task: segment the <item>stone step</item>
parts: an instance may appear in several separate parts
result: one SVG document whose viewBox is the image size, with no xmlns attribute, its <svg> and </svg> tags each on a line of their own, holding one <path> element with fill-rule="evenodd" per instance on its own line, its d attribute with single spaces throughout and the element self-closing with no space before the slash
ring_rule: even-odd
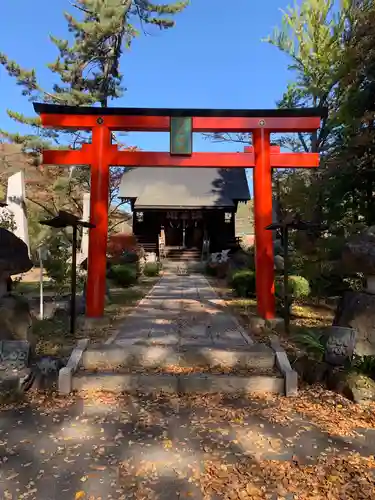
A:
<svg viewBox="0 0 375 500">
<path fill-rule="evenodd" d="M 85 391 L 106 391 L 114 393 L 158 393 L 162 392 L 167 393 L 187 394 L 196 393 L 225 393 L 229 394 L 254 393 L 266 393 L 285 394 L 285 382 L 283 376 L 261 375 L 242 376 L 230 375 L 193 373 L 189 374 L 167 374 L 163 373 L 153 374 L 141 374 L 133 373 L 127 374 L 110 372 L 106 373 L 96 373 L 78 372 L 72 378 L 72 390 L 80 392 Z"/>
<path fill-rule="evenodd" d="M 171 366 L 212 368 L 212 367 L 235 368 L 272 368 L 275 364 L 275 352 L 264 344 L 241 345 L 237 346 L 217 343 L 215 346 L 209 345 L 167 346 L 159 345 L 130 345 L 123 347 L 112 344 L 99 346 L 93 346 L 84 351 L 81 360 L 81 367 L 85 370 L 116 370 L 128 367 L 159 368 L 164 369 Z"/>
</svg>

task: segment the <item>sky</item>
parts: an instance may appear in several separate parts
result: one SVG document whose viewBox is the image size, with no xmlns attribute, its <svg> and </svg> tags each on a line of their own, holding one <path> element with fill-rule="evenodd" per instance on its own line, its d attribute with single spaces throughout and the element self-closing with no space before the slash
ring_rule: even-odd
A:
<svg viewBox="0 0 375 500">
<path fill-rule="evenodd" d="M 127 92 L 113 105 L 135 107 L 220 108 L 274 108 L 292 77 L 287 68 L 289 60 L 278 49 L 262 41 L 281 21 L 281 9 L 287 8 L 288 0 L 231 0 L 191 0 L 191 4 L 183 13 L 176 16 L 176 27 L 167 31 L 153 31 L 151 36 L 142 35 L 133 42 L 132 48 L 123 55 L 121 67 Z M 62 39 L 67 37 L 67 29 L 63 11 L 72 9 L 69 0 L 6 0 L 2 6 L 2 28 L 0 32 L 0 50 L 25 68 L 36 70 L 39 80 L 45 88 L 51 88 L 52 75 L 45 65 L 55 59 L 58 51 L 49 40 L 50 33 Z M 33 116 L 32 104 L 21 94 L 21 90 L 0 66 L 0 128 L 13 132 L 20 131 L 19 126 L 7 117 L 6 108 Z M 136 145 L 144 150 L 157 151 L 167 151 L 169 147 L 168 133 L 133 133 L 122 139 L 129 145 Z M 243 146 L 233 143 L 213 143 L 199 136 L 194 136 L 194 151 L 239 151 Z"/>
</svg>

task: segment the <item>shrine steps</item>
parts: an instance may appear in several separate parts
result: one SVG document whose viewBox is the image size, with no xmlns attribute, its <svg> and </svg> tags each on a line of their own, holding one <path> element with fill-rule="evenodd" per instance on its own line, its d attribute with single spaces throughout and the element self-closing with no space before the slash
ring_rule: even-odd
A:
<svg viewBox="0 0 375 500">
<path fill-rule="evenodd" d="M 189 345 L 185 346 L 144 344 L 120 345 L 113 344 L 89 347 L 80 351 L 79 355 L 74 358 L 78 361 L 74 370 L 65 367 L 60 371 L 59 382 L 59 392 L 65 394 L 75 391 L 107 391 L 115 393 L 157 393 L 161 392 L 182 394 L 201 393 L 219 393 L 232 394 L 259 393 L 288 394 L 288 381 L 278 367 L 276 353 L 264 344 L 256 344 L 236 346 Z"/>
<path fill-rule="evenodd" d="M 174 248 L 166 248 L 166 258 L 163 262 L 163 269 L 168 271 L 175 272 L 180 275 L 183 267 L 187 273 L 198 273 L 204 271 L 204 264 L 201 260 L 201 251 L 195 248 L 190 249 Z"/>
<path fill-rule="evenodd" d="M 170 248 L 166 247 L 166 256 L 167 260 L 171 261 L 182 262 L 187 262 L 191 261 L 196 262 L 201 260 L 201 253 L 199 249 L 195 248 L 184 249 L 182 248 Z"/>
</svg>

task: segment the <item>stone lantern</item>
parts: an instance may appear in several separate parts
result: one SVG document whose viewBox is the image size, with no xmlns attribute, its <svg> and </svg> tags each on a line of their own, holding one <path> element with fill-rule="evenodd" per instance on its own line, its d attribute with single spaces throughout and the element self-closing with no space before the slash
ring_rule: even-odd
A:
<svg viewBox="0 0 375 500">
<path fill-rule="evenodd" d="M 365 280 L 363 288 L 360 291 L 352 290 L 345 291 L 339 302 L 336 312 L 333 324 L 336 326 L 349 327 L 355 329 L 357 333 L 355 352 L 359 355 L 375 355 L 375 226 L 372 226 L 350 239 L 345 245 L 342 254 L 342 261 L 343 267 L 347 273 L 363 273 Z"/>
</svg>

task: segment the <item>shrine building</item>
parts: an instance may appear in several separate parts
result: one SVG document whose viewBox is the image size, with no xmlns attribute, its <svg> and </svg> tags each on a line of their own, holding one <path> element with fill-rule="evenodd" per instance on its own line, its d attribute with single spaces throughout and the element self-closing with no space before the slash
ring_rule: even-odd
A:
<svg viewBox="0 0 375 500">
<path fill-rule="evenodd" d="M 119 198 L 129 201 L 133 214 L 133 233 L 139 242 L 147 252 L 154 252 L 159 256 L 161 236 L 162 234 L 166 250 L 177 249 L 192 249 L 201 252 L 204 245 L 210 253 L 230 248 L 235 244 L 236 238 L 235 217 L 239 203 L 248 202 L 250 196 L 245 168 L 203 168 L 143 167 L 131 169 L 123 175 L 119 191 Z"/>
</svg>

